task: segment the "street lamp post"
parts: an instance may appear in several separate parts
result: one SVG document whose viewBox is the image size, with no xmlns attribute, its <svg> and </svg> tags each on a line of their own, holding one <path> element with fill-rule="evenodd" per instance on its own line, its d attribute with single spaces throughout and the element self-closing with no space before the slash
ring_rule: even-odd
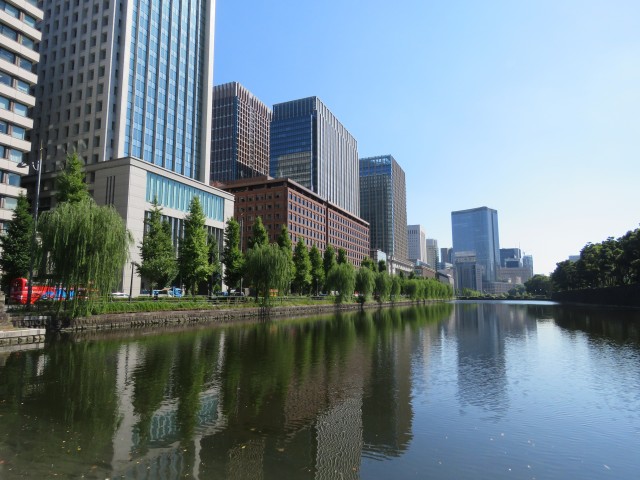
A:
<svg viewBox="0 0 640 480">
<path fill-rule="evenodd" d="M 42 165 L 42 154 L 43 148 L 41 142 L 39 150 L 38 161 L 37 167 L 32 163 L 28 163 L 23 161 L 17 166 L 21 168 L 31 166 L 37 173 L 37 179 L 35 195 L 35 201 L 33 207 L 34 214 L 33 215 L 34 221 L 31 241 L 30 264 L 28 279 L 27 301 L 26 302 L 27 309 L 30 308 L 32 296 L 33 274 L 35 259 L 36 241 L 39 205 Z"/>
</svg>

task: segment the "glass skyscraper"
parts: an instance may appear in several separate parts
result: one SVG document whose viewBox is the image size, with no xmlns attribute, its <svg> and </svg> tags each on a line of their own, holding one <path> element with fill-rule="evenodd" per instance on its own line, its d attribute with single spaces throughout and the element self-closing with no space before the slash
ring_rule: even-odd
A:
<svg viewBox="0 0 640 480">
<path fill-rule="evenodd" d="M 482 279 L 486 282 L 495 282 L 497 269 L 500 265 L 500 255 L 498 225 L 498 211 L 485 207 L 451 212 L 453 249 L 453 253 L 474 252 L 477 263 L 483 267 Z"/>
<path fill-rule="evenodd" d="M 357 142 L 354 138 L 321 101 L 315 96 L 274 105 L 271 132 L 270 176 L 277 178 L 287 177 L 302 185 L 327 200 L 357 216 L 360 214 L 359 195 Z"/>
<path fill-rule="evenodd" d="M 386 253 L 388 257 L 404 262 L 408 260 L 408 247 L 405 173 L 396 161 L 390 154 L 382 156 L 359 159 L 360 185 L 360 197 L 361 217 L 370 224 L 370 242 L 372 250 L 380 250 Z"/>
<path fill-rule="evenodd" d="M 209 171 L 213 65 L 214 16 L 215 0 L 163 0 L 85 1 L 52 0 L 44 3 L 43 37 L 38 75 L 40 83 L 37 92 L 35 143 L 42 141 L 45 147 L 44 171 L 54 171 L 70 152 L 76 151 L 87 165 L 123 157 L 134 157 L 195 180 L 209 183 Z"/>
</svg>

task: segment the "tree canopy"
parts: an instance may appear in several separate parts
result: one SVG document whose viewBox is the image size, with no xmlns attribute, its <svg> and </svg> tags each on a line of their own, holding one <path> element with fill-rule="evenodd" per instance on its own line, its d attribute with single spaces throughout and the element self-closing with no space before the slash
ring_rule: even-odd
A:
<svg viewBox="0 0 640 480">
<path fill-rule="evenodd" d="M 300 294 L 307 294 L 311 285 L 312 277 L 311 273 L 312 267 L 308 250 L 303 239 L 299 238 L 293 254 L 294 274 L 292 284 L 293 290 Z"/>
<path fill-rule="evenodd" d="M 311 264 L 311 271 L 312 285 L 315 289 L 315 294 L 318 295 L 320 289 L 323 285 L 325 276 L 322 256 L 319 250 L 314 243 L 309 253 L 309 257 Z"/>
<path fill-rule="evenodd" d="M 264 245 L 262 244 L 257 244 L 247 251 L 245 264 L 247 280 L 256 289 L 256 295 L 262 297 L 262 305 L 269 305 L 272 295 L 285 293 L 291 280 L 292 273 L 289 259 L 284 250 L 275 244 Z"/>
<path fill-rule="evenodd" d="M 207 244 L 207 233 L 205 229 L 205 216 L 198 196 L 194 196 L 191 201 L 188 215 L 184 218 L 184 233 L 179 245 L 179 254 L 178 259 L 179 273 L 187 289 L 194 296 L 197 292 L 198 284 L 202 282 L 206 282 L 210 277 L 212 270 L 209 260 L 209 254 Z"/>
<path fill-rule="evenodd" d="M 67 155 L 66 162 L 64 170 L 57 175 L 56 180 L 56 193 L 55 198 L 58 203 L 66 202 L 77 203 L 89 197 L 87 186 L 84 180 L 85 175 L 82 169 L 82 164 L 76 152 Z"/>
<path fill-rule="evenodd" d="M 227 221 L 224 236 L 225 239 L 222 258 L 222 263 L 224 266 L 224 282 L 230 288 L 238 288 L 243 274 L 244 257 L 240 249 L 240 227 L 237 221 L 233 218 L 229 218 Z"/>
<path fill-rule="evenodd" d="M 169 222 L 162 220 L 162 210 L 155 198 L 149 216 L 145 221 L 145 233 L 142 241 L 139 247 L 141 259 L 141 263 L 137 266 L 137 270 L 140 276 L 149 282 L 150 291 L 157 287 L 161 288 L 167 286 L 176 276 L 178 271 L 178 267 L 174 245 L 171 236 L 170 226 Z"/>
<path fill-rule="evenodd" d="M 248 248 L 252 248 L 256 245 L 261 245 L 266 246 L 269 242 L 268 234 L 260 216 L 257 216 L 252 227 L 252 236 L 248 239 L 247 246 Z"/>
</svg>

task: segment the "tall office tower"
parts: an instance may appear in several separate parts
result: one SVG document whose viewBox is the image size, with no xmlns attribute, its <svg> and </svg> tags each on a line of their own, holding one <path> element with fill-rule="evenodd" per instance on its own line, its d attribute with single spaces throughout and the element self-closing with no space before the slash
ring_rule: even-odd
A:
<svg viewBox="0 0 640 480">
<path fill-rule="evenodd" d="M 6 222 L 12 219 L 18 196 L 26 191 L 21 186 L 21 177 L 29 172 L 26 168 L 17 167 L 27 158 L 31 148 L 28 131 L 33 127 L 33 120 L 29 114 L 29 109 L 35 105 L 33 89 L 37 81 L 35 67 L 39 60 L 38 45 L 42 36 L 36 25 L 43 17 L 43 12 L 35 6 L 37 2 L 25 0 L 13 0 L 10 2 L 0 1 L 0 223 L 0 232 L 4 232 Z"/>
<path fill-rule="evenodd" d="M 531 255 L 524 255 L 522 258 L 522 262 L 523 268 L 525 268 L 529 269 L 530 275 L 533 276 L 533 256 Z"/>
<path fill-rule="evenodd" d="M 495 282 L 497 269 L 500 265 L 498 222 L 498 216 L 497 211 L 486 207 L 482 207 L 461 211 L 455 211 L 451 213 L 452 225 L 453 254 L 460 252 L 475 252 L 476 261 L 483 267 L 483 281 L 488 282 Z"/>
<path fill-rule="evenodd" d="M 50 0 L 42 3 L 45 9 L 36 94 L 34 144 L 44 143 L 44 159 L 42 178 L 42 208 L 50 207 L 55 177 L 68 154 L 76 152 L 85 164 L 86 181 L 95 201 L 101 205 L 112 205 L 123 218 L 134 239 L 129 255 L 132 262 L 139 262 L 139 247 L 144 235 L 144 221 L 156 200 L 170 223 L 175 242 L 181 233 L 191 200 L 197 196 L 203 208 L 206 226 L 210 234 L 217 236 L 221 245 L 225 221 L 233 214 L 233 196 L 210 186 L 210 168 L 213 56 L 215 0 Z M 121 288 L 131 289 L 135 296 L 142 285 L 129 264 L 123 271 Z"/>
<path fill-rule="evenodd" d="M 408 248 L 406 215 L 406 192 L 405 173 L 396 161 L 391 155 L 385 155 L 360 159 L 360 199 L 361 217 L 370 224 L 370 241 L 372 250 L 381 250 L 387 254 L 389 261 L 404 262 L 408 260 Z"/>
<path fill-rule="evenodd" d="M 426 246 L 427 262 L 432 268 L 437 269 L 439 262 L 439 255 L 438 244 L 436 239 L 432 239 L 426 238 Z"/>
<path fill-rule="evenodd" d="M 271 132 L 270 175 L 276 178 L 287 177 L 307 188 L 323 198 L 357 216 L 360 216 L 359 196 L 357 143 L 355 139 L 320 100 L 315 96 L 274 105 Z"/>
<path fill-rule="evenodd" d="M 211 181 L 227 182 L 247 178 L 269 175 L 270 127 L 272 113 L 270 109 L 239 83 L 231 82 L 221 85 L 215 86 L 213 90 L 213 111 L 211 141 Z"/>
<path fill-rule="evenodd" d="M 417 263 L 418 261 L 427 263 L 426 238 L 426 233 L 424 229 L 421 225 L 408 225 L 407 228 L 408 254 L 408 259 Z"/>
<path fill-rule="evenodd" d="M 133 157 L 201 182 L 209 183 L 215 0 L 161 0 L 85 1 L 51 0 L 45 2 L 41 59 L 38 70 L 39 83 L 35 113 L 34 141 L 45 145 L 44 172 L 52 172 L 63 162 L 67 154 L 76 151 L 87 165 L 123 157 Z"/>
</svg>

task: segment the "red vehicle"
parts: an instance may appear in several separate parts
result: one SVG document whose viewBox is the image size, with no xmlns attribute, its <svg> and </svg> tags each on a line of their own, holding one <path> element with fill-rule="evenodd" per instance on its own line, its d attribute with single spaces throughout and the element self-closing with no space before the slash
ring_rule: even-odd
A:
<svg viewBox="0 0 640 480">
<path fill-rule="evenodd" d="M 52 286 L 32 285 L 31 305 L 40 299 L 50 299 L 59 300 L 68 298 L 64 289 Z M 12 281 L 10 291 L 10 297 L 13 303 L 26 304 L 28 295 L 28 281 L 24 278 L 19 278 Z"/>
</svg>

